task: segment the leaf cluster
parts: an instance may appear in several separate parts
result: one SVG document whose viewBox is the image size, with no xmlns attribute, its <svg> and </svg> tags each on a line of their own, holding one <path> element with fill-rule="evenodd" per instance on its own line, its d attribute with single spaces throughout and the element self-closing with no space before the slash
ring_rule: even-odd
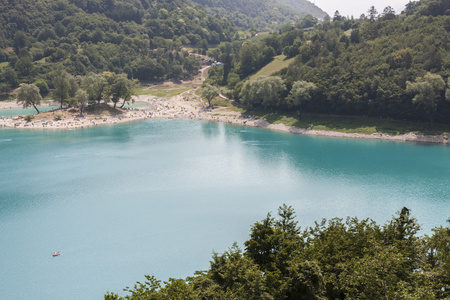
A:
<svg viewBox="0 0 450 300">
<path fill-rule="evenodd" d="M 434 229 L 432 236 L 417 236 L 420 227 L 408 208 L 402 208 L 389 222 L 382 226 L 369 219 L 360 220 L 355 218 L 323 220 L 304 230 L 298 227 L 294 210 L 290 206 L 282 205 L 278 211 L 278 218 L 272 217 L 270 213 L 264 219 L 252 225 L 249 239 L 244 243 L 245 247 L 244 251 L 235 244 L 222 254 L 214 253 L 209 270 L 196 272 L 194 276 L 184 280 L 170 279 L 163 287 L 152 277 L 146 276 L 149 281 L 145 284 L 137 283 L 133 289 L 125 289 L 132 294 L 122 298 L 115 294 L 108 293 L 104 299 L 447 299 L 450 295 L 450 255 L 450 229 L 442 226 Z M 176 292 L 167 297 L 168 290 Z"/>
</svg>

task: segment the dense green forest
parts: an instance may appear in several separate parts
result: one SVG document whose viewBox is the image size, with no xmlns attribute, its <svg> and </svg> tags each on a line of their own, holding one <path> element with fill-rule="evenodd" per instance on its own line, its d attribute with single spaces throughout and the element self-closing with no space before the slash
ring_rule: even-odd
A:
<svg viewBox="0 0 450 300">
<path fill-rule="evenodd" d="M 18 86 L 21 82 L 32 83 L 43 79 L 53 88 L 50 73 L 61 66 L 69 73 L 75 76 L 108 71 L 116 73 L 126 73 L 128 77 L 145 81 L 167 79 L 182 79 L 196 74 L 199 67 L 198 61 L 182 49 L 184 45 L 207 48 L 209 44 L 213 44 L 233 40 L 236 32 L 234 26 L 228 21 L 220 17 L 207 14 L 203 8 L 185 0 L 161 0 L 157 1 L 141 0 L 23 0 L 14 1 L 0 0 L 0 92 L 5 93 Z"/>
<path fill-rule="evenodd" d="M 319 24 L 309 31 L 302 30 L 314 19 L 305 18 L 293 26 L 287 24 L 272 34 L 257 42 L 246 42 L 239 50 L 225 44 L 210 51 L 211 55 L 223 61 L 227 59 L 232 62 L 228 68 L 211 70 L 211 81 L 229 87 L 228 95 L 250 108 L 257 108 L 325 114 L 352 115 L 363 117 L 389 118 L 399 120 L 450 123 L 450 107 L 450 95 L 448 79 L 450 75 L 450 5 L 448 1 L 441 0 L 410 2 L 399 16 L 389 6 L 379 13 L 373 7 L 358 19 L 347 19 L 336 12 L 331 21 Z M 282 80 L 278 90 L 261 92 L 261 97 L 247 91 L 259 89 L 259 83 L 276 81 L 276 78 L 266 78 L 257 82 L 241 81 L 247 79 L 278 54 L 283 54 L 290 58 L 295 57 L 294 63 L 275 74 Z M 301 82 L 313 83 L 317 87 L 309 91 L 302 89 L 293 91 L 292 86 Z"/>
<path fill-rule="evenodd" d="M 287 0 L 193 0 L 193 1 L 206 7 L 210 13 L 218 14 L 233 22 L 238 27 L 246 29 L 255 28 L 256 30 L 263 31 L 272 28 L 280 27 L 282 24 L 295 22 L 309 14 L 319 18 L 324 18 L 327 14 L 312 3 L 306 0 L 291 1 Z"/>
<path fill-rule="evenodd" d="M 134 287 L 125 289 L 129 294 L 123 298 L 114 293 L 106 293 L 105 299 L 294 299 L 450 299 L 450 228 L 441 226 L 433 229 L 431 235 L 418 236 L 420 226 L 408 208 L 403 208 L 390 221 L 383 225 L 379 225 L 371 219 L 360 220 L 355 218 L 323 220 L 304 230 L 298 227 L 294 210 L 284 205 L 278 209 L 278 219 L 270 215 L 251 226 L 250 237 L 244 244 L 245 248 L 241 250 L 236 244 L 222 254 L 214 253 L 209 270 L 195 272 L 193 276 L 186 279 L 170 279 L 163 284 L 153 276 L 146 276 L 146 281 L 136 283 Z"/>
</svg>

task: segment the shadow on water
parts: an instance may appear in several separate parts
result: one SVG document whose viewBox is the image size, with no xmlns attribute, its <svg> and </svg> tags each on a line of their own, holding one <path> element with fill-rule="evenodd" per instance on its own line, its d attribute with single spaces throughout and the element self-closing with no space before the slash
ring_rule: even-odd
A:
<svg viewBox="0 0 450 300">
<path fill-rule="evenodd" d="M 201 124 L 201 128 L 203 136 L 207 138 L 214 138 L 220 135 L 220 129 L 222 124 L 216 122 L 212 122 L 202 121 Z"/>
</svg>

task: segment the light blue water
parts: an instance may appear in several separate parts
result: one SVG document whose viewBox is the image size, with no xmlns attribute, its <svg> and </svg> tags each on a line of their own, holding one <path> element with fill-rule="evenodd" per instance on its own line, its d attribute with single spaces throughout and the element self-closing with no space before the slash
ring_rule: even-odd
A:
<svg viewBox="0 0 450 300">
<path fill-rule="evenodd" d="M 33 115 L 37 113 L 35 109 L 33 107 L 30 107 L 26 108 L 16 108 L 4 109 L 0 109 L 0 117 L 6 117 L 17 116 L 22 115 L 23 116 L 31 114 Z M 151 104 L 146 102 L 137 102 L 130 104 L 125 105 L 124 108 L 128 109 L 132 109 L 136 108 L 141 109 L 151 109 L 153 108 Z M 48 105 L 44 105 L 42 106 L 38 106 L 39 111 L 42 112 L 46 112 L 53 109 L 58 109 L 59 107 L 60 106 Z"/>
<path fill-rule="evenodd" d="M 6 117 L 17 116 L 22 115 L 22 116 L 30 114 L 37 114 L 36 110 L 32 107 L 27 107 L 29 108 L 20 108 L 4 109 L 0 110 L 0 117 Z M 59 107 L 57 106 L 39 106 L 38 108 L 40 112 L 45 112 Z"/>
<path fill-rule="evenodd" d="M 121 293 L 122 289 L 144 279 L 144 274 L 154 275 L 163 280 L 192 276 L 195 270 L 208 269 L 212 251 L 223 252 L 236 241 L 241 245 L 248 237 L 250 226 L 284 203 L 294 206 L 303 229 L 322 218 L 354 216 L 371 217 L 382 224 L 404 206 L 409 207 L 428 233 L 433 226 L 444 225 L 450 214 L 450 147 L 435 145 L 419 145 L 391 142 L 306 137 L 222 124 L 184 120 L 147 120 L 142 122 L 74 131 L 29 131 L 0 128 L 0 299 L 102 299 L 106 290 Z M 53 251 L 61 251 L 61 257 L 51 257 Z"/>
</svg>

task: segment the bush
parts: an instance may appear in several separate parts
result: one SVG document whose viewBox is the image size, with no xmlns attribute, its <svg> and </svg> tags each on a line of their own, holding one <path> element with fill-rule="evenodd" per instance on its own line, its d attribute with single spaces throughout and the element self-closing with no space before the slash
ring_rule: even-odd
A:
<svg viewBox="0 0 450 300">
<path fill-rule="evenodd" d="M 49 89 L 48 85 L 46 81 L 42 79 L 38 79 L 34 84 L 38 87 L 41 95 L 42 96 L 44 97 L 45 96 L 49 93 Z"/>
<path fill-rule="evenodd" d="M 29 122 L 33 120 L 34 118 L 34 116 L 32 115 L 26 115 L 24 118 L 25 121 Z"/>
</svg>

